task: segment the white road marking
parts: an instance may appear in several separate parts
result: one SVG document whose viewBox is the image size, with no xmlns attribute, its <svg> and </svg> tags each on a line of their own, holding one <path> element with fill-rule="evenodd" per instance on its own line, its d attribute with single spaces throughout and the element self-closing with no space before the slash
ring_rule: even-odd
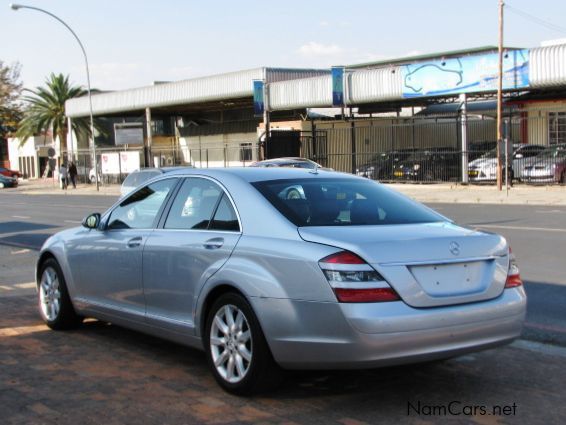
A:
<svg viewBox="0 0 566 425">
<path fill-rule="evenodd" d="M 11 216 L 14 218 L 25 219 L 29 219 L 32 217 L 28 216 L 24 216 L 16 215 Z"/>
<path fill-rule="evenodd" d="M 17 255 L 27 253 L 31 251 L 28 249 L 20 249 L 22 250 L 12 251 L 11 254 L 13 255 Z"/>
<path fill-rule="evenodd" d="M 560 228 L 548 228 L 521 226 L 514 226 L 494 225 L 490 225 L 474 224 L 473 227 L 482 228 L 506 229 L 515 230 L 537 231 L 550 232 L 559 232 L 566 233 L 566 229 Z"/>
<path fill-rule="evenodd" d="M 81 221 L 71 220 L 64 220 L 64 222 L 69 223 L 75 224 L 79 224 L 83 223 Z"/>
<path fill-rule="evenodd" d="M 13 285 L 15 286 L 15 287 L 23 289 L 34 288 L 36 287 L 36 284 L 34 282 L 31 282 L 27 283 L 22 283 Z"/>
<path fill-rule="evenodd" d="M 553 214 L 558 213 L 562 213 L 565 211 L 559 210 L 535 210 L 536 213 Z"/>
</svg>

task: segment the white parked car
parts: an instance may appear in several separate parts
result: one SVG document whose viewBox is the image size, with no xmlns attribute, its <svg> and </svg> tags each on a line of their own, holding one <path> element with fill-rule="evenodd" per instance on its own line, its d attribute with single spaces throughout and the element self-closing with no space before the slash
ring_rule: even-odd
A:
<svg viewBox="0 0 566 425">
<path fill-rule="evenodd" d="M 497 177 L 497 151 L 494 149 L 469 163 L 468 174 L 471 182 L 495 181 Z M 519 171 L 523 167 L 526 160 L 539 154 L 545 147 L 540 145 L 522 144 L 513 144 L 513 152 L 510 158 L 509 171 L 509 175 L 511 179 L 520 178 Z M 502 153 L 502 166 L 505 167 L 505 160 L 504 153 Z"/>
</svg>

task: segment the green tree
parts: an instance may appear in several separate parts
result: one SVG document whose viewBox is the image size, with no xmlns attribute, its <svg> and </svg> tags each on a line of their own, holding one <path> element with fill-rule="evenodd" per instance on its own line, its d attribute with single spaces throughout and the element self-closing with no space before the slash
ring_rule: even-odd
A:
<svg viewBox="0 0 566 425">
<path fill-rule="evenodd" d="M 69 77 L 62 74 L 52 74 L 46 80 L 45 87 L 38 87 L 34 90 L 23 90 L 30 93 L 22 98 L 26 103 L 23 117 L 15 135 L 23 141 L 37 134 L 51 130 L 54 138 L 58 136 L 61 152 L 67 147 L 68 123 L 65 114 L 65 102 L 69 99 L 87 95 L 88 91 L 79 86 L 73 86 L 69 81 Z M 77 136 L 90 136 L 90 122 L 88 118 L 73 118 L 71 127 Z"/>
<path fill-rule="evenodd" d="M 22 84 L 20 81 L 20 65 L 17 63 L 11 66 L 4 65 L 0 60 L 0 140 L 3 140 L 15 132 L 18 124 L 22 116 L 21 106 L 18 101 L 22 88 Z"/>
</svg>

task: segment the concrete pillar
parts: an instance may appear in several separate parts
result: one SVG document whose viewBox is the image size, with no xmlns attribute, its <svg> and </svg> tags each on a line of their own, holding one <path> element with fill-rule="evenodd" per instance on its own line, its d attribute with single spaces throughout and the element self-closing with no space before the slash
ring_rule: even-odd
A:
<svg viewBox="0 0 566 425">
<path fill-rule="evenodd" d="M 151 152 L 152 142 L 151 114 L 151 110 L 148 106 L 145 110 L 146 132 L 147 137 L 146 138 L 146 142 L 144 148 L 145 167 L 154 167 L 153 160 Z"/>
</svg>

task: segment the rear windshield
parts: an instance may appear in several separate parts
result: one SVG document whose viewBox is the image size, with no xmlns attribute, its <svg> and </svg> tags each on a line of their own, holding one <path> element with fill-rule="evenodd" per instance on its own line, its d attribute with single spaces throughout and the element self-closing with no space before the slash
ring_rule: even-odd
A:
<svg viewBox="0 0 566 425">
<path fill-rule="evenodd" d="M 339 179 L 330 179 L 299 179 L 277 180 L 255 182 L 251 184 L 285 217 L 299 227 L 308 226 L 380 225 L 424 223 L 446 221 L 442 216 L 394 191 L 369 180 Z"/>
</svg>

